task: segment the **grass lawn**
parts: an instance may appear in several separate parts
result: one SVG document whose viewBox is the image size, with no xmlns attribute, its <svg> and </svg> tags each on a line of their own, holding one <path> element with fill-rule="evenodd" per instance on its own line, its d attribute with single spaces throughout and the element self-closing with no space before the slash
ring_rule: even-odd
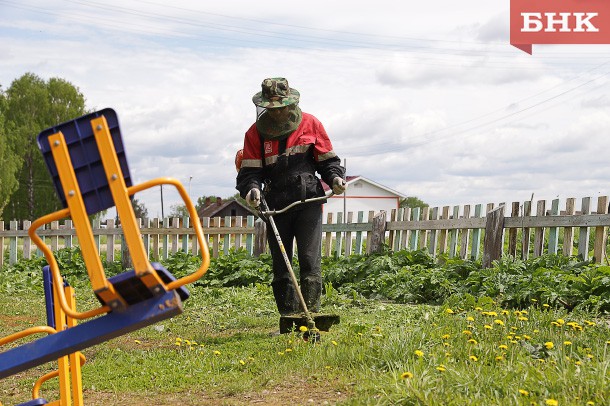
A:
<svg viewBox="0 0 610 406">
<path fill-rule="evenodd" d="M 247 288 L 190 288 L 192 296 L 185 304 L 185 312 L 180 316 L 82 351 L 88 360 L 83 369 L 84 396 L 86 405 L 233 405 L 248 404 L 293 405 L 322 404 L 362 405 L 389 404 L 415 405 L 610 405 L 609 371 L 610 361 L 610 334 L 606 319 L 583 313 L 572 313 L 536 305 L 521 311 L 502 309 L 490 302 L 465 309 L 456 306 L 401 305 L 341 296 L 333 290 L 324 297 L 324 311 L 341 315 L 341 323 L 322 335 L 322 341 L 315 345 L 304 341 L 296 334 L 270 336 L 277 328 L 278 320 L 270 288 L 261 285 Z M 0 294 L 0 323 L 2 335 L 44 322 L 43 295 L 30 292 L 17 295 Z M 27 401 L 36 378 L 52 369 L 52 363 L 0 381 L 0 401 L 5 406 Z M 42 393 L 49 401 L 57 399 L 56 384 L 52 381 L 43 386 Z M 81 308 L 93 304 L 85 287 L 78 289 Z"/>
</svg>

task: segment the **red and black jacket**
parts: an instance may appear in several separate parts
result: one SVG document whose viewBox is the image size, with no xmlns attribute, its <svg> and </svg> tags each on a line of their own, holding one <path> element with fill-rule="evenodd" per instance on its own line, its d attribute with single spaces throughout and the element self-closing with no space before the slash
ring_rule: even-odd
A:
<svg viewBox="0 0 610 406">
<path fill-rule="evenodd" d="M 323 180 L 330 186 L 335 176 L 344 177 L 345 171 L 340 164 L 340 160 L 333 150 L 331 142 L 323 126 L 319 120 L 310 114 L 302 113 L 302 120 L 298 128 L 286 138 L 282 139 L 264 140 L 257 131 L 256 124 L 252 125 L 245 135 L 243 157 L 236 181 L 236 187 L 244 198 L 252 188 L 262 189 L 262 185 L 265 184 L 265 198 L 270 209 L 281 209 L 295 201 L 300 201 L 311 198 L 324 196 L 324 191 L 319 178 L 314 173 L 318 172 Z"/>
</svg>

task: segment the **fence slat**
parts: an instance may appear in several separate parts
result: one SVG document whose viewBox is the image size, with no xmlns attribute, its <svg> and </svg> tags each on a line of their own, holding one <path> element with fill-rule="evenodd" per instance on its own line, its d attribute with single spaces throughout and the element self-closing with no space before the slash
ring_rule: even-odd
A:
<svg viewBox="0 0 610 406">
<path fill-rule="evenodd" d="M 595 228 L 594 258 L 596 263 L 601 263 L 605 258 L 608 263 L 606 256 L 607 232 L 607 227 L 603 226 L 599 226 Z M 598 199 L 597 210 L 597 214 L 608 214 L 608 196 L 599 196 Z"/>
<path fill-rule="evenodd" d="M 332 234 L 329 230 L 329 232 L 326 232 L 325 241 L 325 247 L 324 254 L 326 257 L 330 257 L 332 253 L 331 254 L 332 240 Z M 332 224 L 333 222 L 333 213 L 328 213 L 327 218 L 327 224 Z"/>
<path fill-rule="evenodd" d="M 345 236 L 345 244 L 344 255 L 346 256 L 350 256 L 352 251 L 352 232 L 350 231 L 346 231 Z M 347 220 L 346 224 L 352 224 L 353 220 L 353 212 L 348 212 L 347 215 Z"/>
<path fill-rule="evenodd" d="M 573 254 L 574 235 L 574 231 L 573 227 L 564 227 L 563 250 L 563 255 L 568 256 L 572 256 Z M 575 213 L 575 198 L 568 198 L 566 201 L 566 209 L 565 214 L 572 217 Z"/>
<path fill-rule="evenodd" d="M 412 250 L 416 250 L 417 248 L 419 234 L 419 230 L 414 230 L 411 232 L 411 236 L 409 244 L 409 249 Z M 412 210 L 413 220 L 415 222 L 420 220 L 420 209 L 421 208 L 417 207 Z"/>
<path fill-rule="evenodd" d="M 536 227 L 534 233 L 534 257 L 539 257 L 543 254 L 544 236 L 544 227 Z M 545 215 L 546 209 L 546 200 L 542 200 L 537 202 L 537 207 L 536 216 L 541 217 Z"/>
<path fill-rule="evenodd" d="M 521 217 L 522 223 L 522 253 L 521 258 L 526 261 L 529 257 L 530 245 L 530 227 L 523 227 L 523 222 L 525 218 L 531 216 L 532 205 L 532 201 L 525 201 L 523 207 L 524 207 L 523 214 L 522 219 Z"/>
<path fill-rule="evenodd" d="M 451 230 L 450 231 L 450 238 L 449 255 L 451 258 L 455 257 L 457 253 L 458 234 L 458 230 L 459 229 L 455 228 Z M 452 215 L 453 219 L 458 219 L 459 217 L 459 211 L 460 207 L 458 206 L 454 206 Z"/>
<path fill-rule="evenodd" d="M 559 240 L 558 239 L 559 231 L 558 227 L 551 227 L 549 230 L 548 253 L 552 254 L 556 254 L 558 250 L 558 244 Z M 559 199 L 553 199 L 551 205 L 551 216 L 555 216 L 559 215 Z"/>
<path fill-rule="evenodd" d="M 469 241 L 470 229 L 465 228 L 461 230 L 460 247 L 460 252 L 459 257 L 462 259 L 466 259 L 467 257 Z M 471 205 L 465 205 L 463 211 L 463 219 L 469 219 L 470 215 Z"/>
<path fill-rule="evenodd" d="M 584 260 L 588 260 L 589 254 L 589 234 L 590 232 L 589 227 L 580 227 L 579 230 L 578 255 L 580 255 Z M 581 206 L 581 214 L 585 215 L 590 213 L 590 197 L 586 197 L 582 199 Z"/>
<path fill-rule="evenodd" d="M 471 249 L 471 260 L 475 261 L 479 258 L 480 254 L 481 229 L 474 229 L 473 231 Z M 482 204 L 475 205 L 475 210 L 474 217 L 479 219 L 482 215 Z"/>
<path fill-rule="evenodd" d="M 509 231 L 508 254 L 516 258 L 517 252 L 517 229 L 512 227 Z M 511 210 L 511 218 L 519 218 L 520 206 L 519 202 L 513 202 Z"/>
<path fill-rule="evenodd" d="M 360 255 L 362 254 L 363 242 L 362 231 L 356 231 L 355 252 L 355 254 Z M 357 223 L 362 223 L 364 218 L 364 212 L 362 211 L 358 211 L 357 216 Z"/>
</svg>

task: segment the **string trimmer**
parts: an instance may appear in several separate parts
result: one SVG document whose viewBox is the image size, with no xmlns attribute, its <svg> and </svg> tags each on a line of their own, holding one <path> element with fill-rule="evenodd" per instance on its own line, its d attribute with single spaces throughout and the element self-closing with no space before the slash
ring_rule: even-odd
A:
<svg viewBox="0 0 610 406">
<path fill-rule="evenodd" d="M 320 335 L 319 331 L 328 331 L 333 324 L 338 324 L 340 320 L 338 315 L 312 315 L 307 306 L 291 264 L 291 260 L 289 259 L 277 228 L 273 217 L 274 215 L 283 213 L 295 206 L 302 204 L 324 200 L 333 195 L 333 192 L 328 196 L 318 197 L 295 202 L 279 210 L 269 210 L 265 200 L 261 193 L 261 203 L 258 208 L 260 215 L 271 227 L 278 244 L 296 292 L 303 314 L 301 315 L 284 315 L 280 317 L 280 333 L 282 334 L 290 332 L 303 326 L 308 329 L 303 334 L 303 340 L 316 342 L 320 340 Z"/>
</svg>

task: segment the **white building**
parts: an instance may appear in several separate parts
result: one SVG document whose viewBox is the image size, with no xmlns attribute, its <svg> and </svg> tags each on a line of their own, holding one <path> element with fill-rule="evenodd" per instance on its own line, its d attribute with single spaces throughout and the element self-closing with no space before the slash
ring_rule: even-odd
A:
<svg viewBox="0 0 610 406">
<path fill-rule="evenodd" d="M 392 209 L 398 209 L 401 198 L 405 198 L 408 196 L 361 176 L 347 176 L 346 179 L 348 187 L 345 194 L 330 197 L 324 207 L 323 223 L 327 222 L 328 213 L 333 213 L 334 222 L 337 217 L 336 213 L 344 213 L 354 212 L 352 222 L 357 221 L 357 212 L 364 211 L 364 220 L 368 219 L 368 213 L 373 210 L 376 215 L 383 210 L 389 215 Z M 323 181 L 323 186 L 327 195 L 331 193 L 330 188 Z"/>
</svg>

